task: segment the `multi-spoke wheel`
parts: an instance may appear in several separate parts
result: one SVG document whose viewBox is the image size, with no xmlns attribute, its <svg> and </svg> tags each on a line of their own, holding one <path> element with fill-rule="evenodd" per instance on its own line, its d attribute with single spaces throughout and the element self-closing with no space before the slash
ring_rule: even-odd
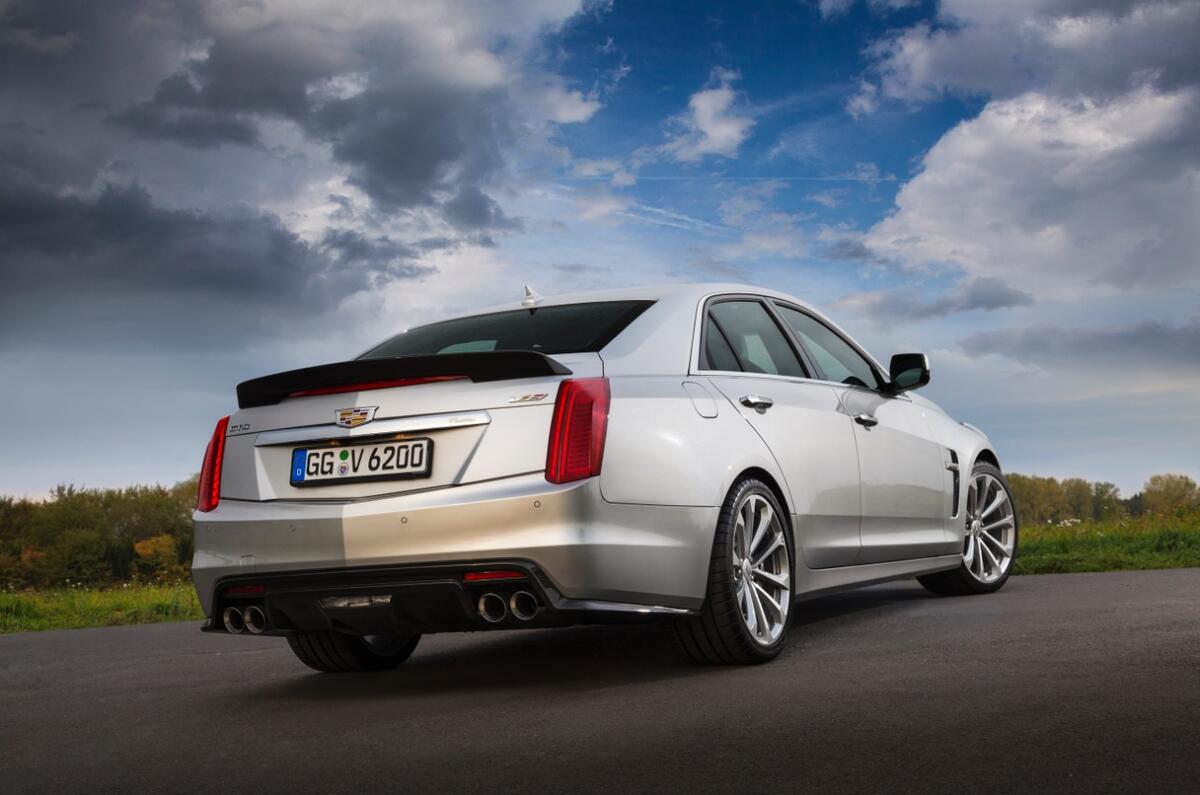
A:
<svg viewBox="0 0 1200 795">
<path fill-rule="evenodd" d="M 981 463 L 975 465 L 968 483 L 964 517 L 965 529 L 962 552 L 962 563 L 959 568 L 918 578 L 921 583 L 930 590 L 942 594 L 963 594 L 988 593 L 999 589 L 1008 578 L 1016 552 L 1018 527 L 1014 504 L 1006 482 L 999 469 L 989 464 Z"/>
<path fill-rule="evenodd" d="M 676 636 L 685 655 L 694 662 L 706 664 L 755 663 L 770 660 L 779 653 L 786 636 L 792 599 L 792 545 L 788 521 L 775 495 L 767 485 L 758 480 L 748 479 L 734 485 L 723 506 L 715 533 L 706 600 L 699 616 L 673 623 Z"/>
<path fill-rule="evenodd" d="M 786 624 L 790 604 L 790 562 L 783 523 L 764 495 L 750 492 L 744 499 L 736 514 L 733 543 L 731 547 L 735 592 L 744 625 L 756 642 L 768 646 L 778 640 Z"/>
</svg>

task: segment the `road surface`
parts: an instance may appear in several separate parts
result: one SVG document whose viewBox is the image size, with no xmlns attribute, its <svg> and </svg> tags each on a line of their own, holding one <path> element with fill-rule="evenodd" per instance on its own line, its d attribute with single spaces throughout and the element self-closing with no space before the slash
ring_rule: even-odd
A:
<svg viewBox="0 0 1200 795">
<path fill-rule="evenodd" d="M 1017 577 L 993 597 L 938 598 L 907 581 L 801 603 L 791 644 L 774 664 L 751 668 L 695 668 L 680 664 L 654 627 L 588 628 L 426 637 L 411 660 L 393 673 L 321 676 L 302 668 L 279 639 L 200 635 L 195 623 L 34 633 L 0 637 L 0 789 L 8 793 L 66 791 L 246 791 L 250 792 L 421 791 L 823 791 L 1191 791 L 1200 790 L 1200 569 L 1168 571 Z"/>
</svg>

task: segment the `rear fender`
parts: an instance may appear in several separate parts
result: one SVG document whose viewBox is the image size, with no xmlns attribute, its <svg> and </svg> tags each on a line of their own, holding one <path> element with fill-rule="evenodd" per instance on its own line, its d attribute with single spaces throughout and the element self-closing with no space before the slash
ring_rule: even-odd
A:
<svg viewBox="0 0 1200 795">
<path fill-rule="evenodd" d="M 720 507 L 733 484 L 749 469 L 762 469 L 782 488 L 786 511 L 792 500 L 777 462 L 761 438 L 722 394 L 699 378 L 635 376 L 611 378 L 612 401 L 600 484 L 604 500 L 617 503 Z M 692 395 L 685 391 L 684 382 L 691 382 Z M 705 392 L 711 395 L 712 401 L 702 399 Z"/>
</svg>

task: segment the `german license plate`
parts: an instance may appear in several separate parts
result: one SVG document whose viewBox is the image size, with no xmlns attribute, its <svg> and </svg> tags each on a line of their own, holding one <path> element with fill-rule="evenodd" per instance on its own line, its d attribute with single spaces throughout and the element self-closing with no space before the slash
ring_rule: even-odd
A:
<svg viewBox="0 0 1200 795">
<path fill-rule="evenodd" d="M 420 438 L 350 446 L 298 448 L 292 451 L 290 482 L 295 487 L 321 486 L 341 483 L 430 477 L 432 461 L 432 439 Z"/>
</svg>

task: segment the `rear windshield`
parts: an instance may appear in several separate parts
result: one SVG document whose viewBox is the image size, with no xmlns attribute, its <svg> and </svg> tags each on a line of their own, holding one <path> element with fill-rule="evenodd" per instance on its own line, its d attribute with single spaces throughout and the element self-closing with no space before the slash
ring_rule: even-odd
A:
<svg viewBox="0 0 1200 795">
<path fill-rule="evenodd" d="M 546 354 L 599 351 L 654 302 L 650 301 L 615 301 L 549 306 L 461 318 L 414 328 L 392 337 L 359 358 L 383 358 L 401 356 L 490 351 L 530 350 Z"/>
</svg>

